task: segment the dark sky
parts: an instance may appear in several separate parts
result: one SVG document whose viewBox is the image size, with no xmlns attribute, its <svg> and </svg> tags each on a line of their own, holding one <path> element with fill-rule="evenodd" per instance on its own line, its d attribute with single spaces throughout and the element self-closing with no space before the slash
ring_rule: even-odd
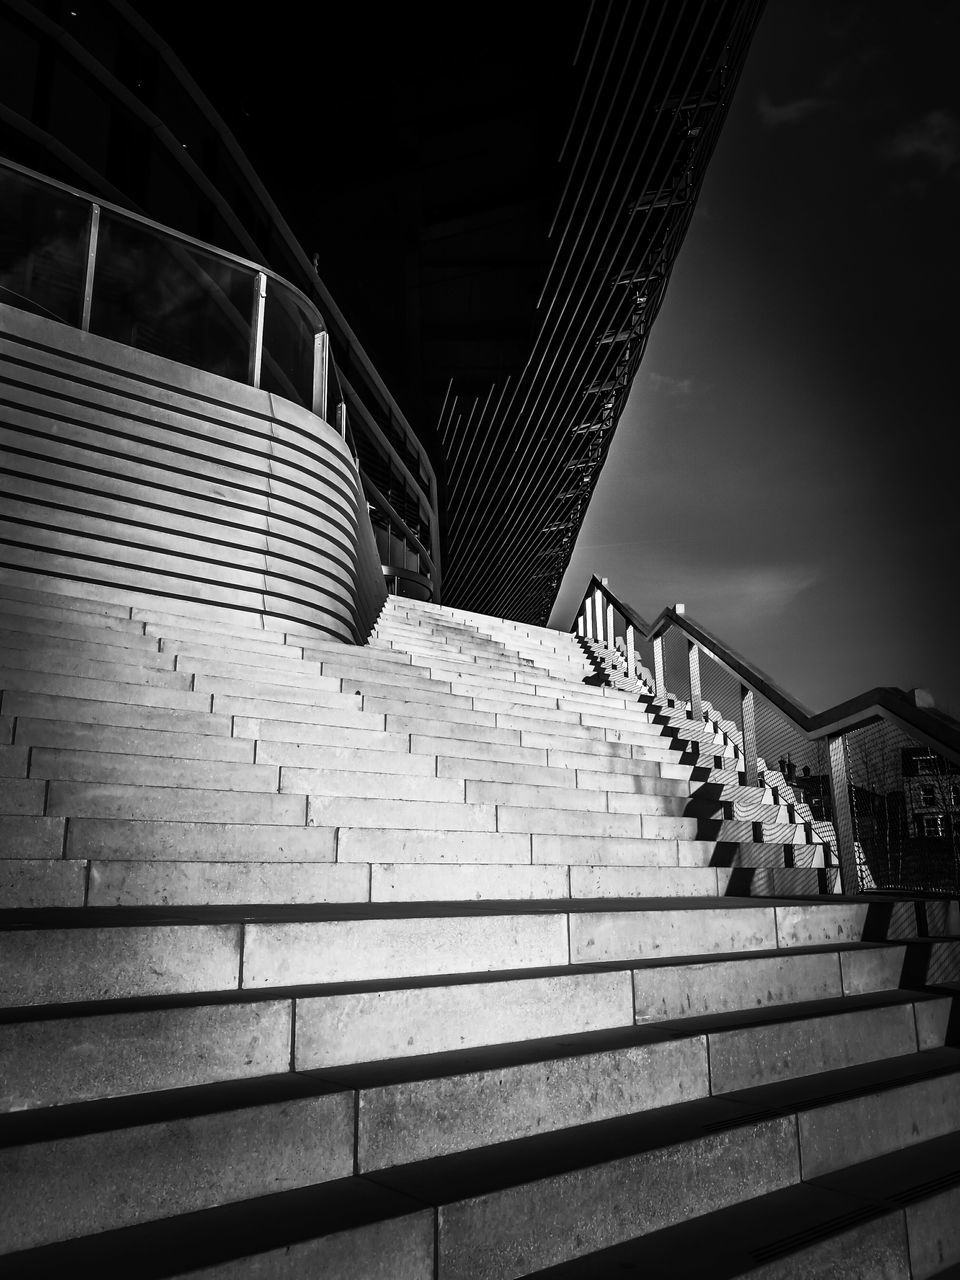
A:
<svg viewBox="0 0 960 1280">
<path fill-rule="evenodd" d="M 825 0 L 769 0 L 701 195 L 701 199 L 554 611 L 553 622 L 567 624 L 591 570 L 608 576 L 612 587 L 648 618 L 679 599 L 688 611 L 816 711 L 877 684 L 930 688 L 939 706 L 960 717 L 960 672 L 956 663 L 957 559 L 960 552 L 960 441 L 957 430 L 960 319 L 960 76 L 960 6 L 954 3 Z"/>
</svg>

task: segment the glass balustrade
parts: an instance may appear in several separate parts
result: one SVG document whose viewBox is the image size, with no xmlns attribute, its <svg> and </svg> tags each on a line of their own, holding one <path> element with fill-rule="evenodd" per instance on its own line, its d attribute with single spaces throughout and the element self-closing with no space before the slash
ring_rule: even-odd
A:
<svg viewBox="0 0 960 1280">
<path fill-rule="evenodd" d="M 308 298 L 286 282 L 254 264 L 27 171 L 7 161 L 0 161 L 0 302 L 76 327 L 158 356 L 275 393 L 318 413 L 345 435 L 343 398 L 332 362 L 328 360 L 324 321 Z"/>
<path fill-rule="evenodd" d="M 179 241 L 151 228 L 105 211 L 100 217 L 89 326 L 91 332 L 135 348 L 238 381 L 247 380 L 257 271 Z"/>
<path fill-rule="evenodd" d="M 76 327 L 80 325 L 91 213 L 91 205 L 71 195 L 14 171 L 0 167 L 0 302 Z"/>
</svg>

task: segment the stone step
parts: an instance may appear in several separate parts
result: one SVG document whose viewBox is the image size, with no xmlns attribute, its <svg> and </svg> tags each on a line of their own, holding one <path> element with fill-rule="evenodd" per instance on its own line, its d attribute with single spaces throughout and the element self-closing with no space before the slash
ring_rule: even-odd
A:
<svg viewBox="0 0 960 1280">
<path fill-rule="evenodd" d="M 212 675 L 200 672 L 193 676 L 193 688 L 198 692 L 213 695 L 217 698 L 236 696 L 244 699 L 322 707 L 361 710 L 361 701 L 353 691 L 341 691 L 341 681 L 307 672 L 302 680 L 275 683 L 259 679 L 241 679 Z"/>
<path fill-rule="evenodd" d="M 493 1051 L 489 1064 L 472 1068 L 466 1063 L 453 1075 L 447 1062 L 436 1063 L 428 1075 L 409 1079 L 409 1072 L 380 1069 L 378 1083 L 366 1086 L 359 1076 L 358 1143 L 357 1165 L 360 1173 L 408 1164 L 530 1136 L 627 1117 L 689 1101 L 909 1055 L 918 1051 L 914 1005 L 905 1001 L 726 1029 L 716 1027 L 684 1037 L 653 1038 L 643 1030 L 611 1036 L 583 1037 L 545 1053 Z"/>
<path fill-rule="evenodd" d="M 559 746 L 546 748 L 548 763 L 556 767 L 579 769 L 592 772 L 601 771 L 609 775 L 649 775 L 649 765 L 656 762 L 662 770 L 675 765 L 679 769 L 689 769 L 690 765 L 679 765 L 683 757 L 679 744 L 669 739 L 645 741 L 641 744 L 599 743 L 591 742 L 587 750 L 579 751 Z M 664 772 L 661 776 L 689 776 Z"/>
<path fill-rule="evenodd" d="M 275 765 L 168 756 L 125 754 L 95 750 L 33 747 L 30 760 L 30 777 L 49 780 L 117 784 L 135 784 L 158 789 L 178 788 L 210 789 L 228 792 L 255 792 L 276 793 L 280 785 L 280 769 Z"/>
<path fill-rule="evenodd" d="M 404 669 L 401 675 L 396 675 L 396 669 L 378 669 L 362 670 L 358 668 L 351 670 L 346 663 L 321 663 L 325 678 L 336 678 L 345 692 L 358 692 L 375 696 L 393 698 L 407 696 L 417 698 L 420 692 L 448 695 L 465 693 L 467 697 L 471 696 L 468 692 L 462 691 L 454 684 L 441 678 L 433 679 L 424 671 L 422 675 L 410 675 Z"/>
<path fill-rule="evenodd" d="M 283 766 L 280 772 L 280 792 L 286 794 L 307 795 L 313 797 L 362 797 L 370 800 L 413 801 L 419 804 L 443 803 L 448 804 L 463 803 L 465 796 L 465 782 L 455 778 L 442 778 L 434 776 L 395 774 L 391 772 L 354 771 L 324 767 Z"/>
<path fill-rule="evenodd" d="M 386 714 L 385 727 L 388 733 L 410 736 L 431 737 L 445 737 L 460 741 L 464 739 L 479 743 L 489 743 L 520 746 L 524 745 L 520 729 L 496 726 L 492 724 L 439 719 L 408 714 Z M 488 713 L 477 713 L 478 717 L 488 714 L 491 721 L 494 717 Z"/>
<path fill-rule="evenodd" d="M 168 656 L 170 661 L 175 662 L 177 670 L 196 674 L 206 679 L 221 678 L 245 682 L 255 680 L 274 685 L 283 685 L 340 692 L 342 687 L 341 678 L 330 673 L 323 673 L 322 664 L 300 659 L 295 659 L 271 665 L 262 659 L 253 665 L 226 658 L 196 657 L 179 653 Z"/>
<path fill-rule="evenodd" d="M 461 654 L 471 656 L 490 655 L 502 657 L 517 657 L 503 645 L 493 641 L 486 641 L 479 637 L 473 638 L 457 636 L 449 639 L 434 635 L 421 628 L 400 628 L 392 626 L 388 628 L 376 627 L 372 639 L 379 644 L 426 656 L 440 656 L 446 653 Z"/>
<path fill-rule="evenodd" d="M 0 1167 L 5 1185 L 5 1211 L 0 1228 L 0 1251 L 7 1253 L 131 1226 L 349 1176 L 354 1171 L 354 1094 L 284 1080 L 222 1087 L 199 1113 L 204 1099 L 191 1092 L 156 1099 L 150 1107 L 141 1101 L 137 1124 L 85 1132 L 64 1126 L 64 1132 L 0 1150 Z M 124 1123 L 122 1104 L 105 1104 L 99 1125 L 108 1124 L 111 1111 Z"/>
<path fill-rule="evenodd" d="M 264 704 L 268 709 L 266 714 L 253 716 L 245 715 L 221 716 L 228 724 L 232 721 L 234 735 L 239 738 L 255 739 L 259 742 L 276 742 L 349 748 L 373 752 L 406 752 L 409 748 L 410 736 L 408 732 L 384 732 L 379 723 L 384 717 L 372 717 L 361 722 L 361 727 L 344 727 L 337 721 L 329 722 L 318 715 L 312 722 L 294 719 L 274 719 L 270 717 L 278 704 Z M 363 713 L 353 713 L 351 721 L 358 715 Z"/>
<path fill-rule="evenodd" d="M 59 858 L 46 860 L 34 857 L 17 859 L 15 849 L 0 859 L 0 910 L 13 911 L 48 909 L 81 909 L 85 903 L 88 868 L 86 863 L 64 861 Z"/>
<path fill-rule="evenodd" d="M 156 687 L 140 683 L 132 684 L 117 680 L 53 674 L 43 671 L 16 670 L 9 668 L 0 668 L 0 687 L 3 691 L 3 705 L 6 713 L 8 694 L 31 694 L 117 703 L 126 703 L 146 707 L 175 709 L 191 711 L 210 711 L 211 696 L 179 688 Z"/>
<path fill-rule="evenodd" d="M 425 778 L 454 777 L 454 773 L 438 774 L 437 755 L 417 752 L 377 750 L 327 744 L 312 744 L 293 741 L 258 741 L 234 739 L 249 748 L 252 754 L 255 746 L 257 763 L 297 767 L 305 769 L 381 773 Z"/>
<path fill-rule="evenodd" d="M 228 861 L 235 865 L 251 862 L 334 862 L 337 852 L 337 833 L 334 829 L 243 821 L 214 821 L 166 820 L 167 814 L 162 818 L 87 818 L 71 816 L 66 833 L 65 852 L 68 859 L 129 860 L 169 862 Z M 44 818 L 36 821 L 60 823 L 60 849 L 64 845 L 63 818 Z M 49 833 L 48 842 L 54 843 L 54 833 Z"/>
<path fill-rule="evenodd" d="M 861 941 L 868 906 L 854 902 L 740 903 L 712 898 L 654 909 L 641 902 L 625 910 L 612 903 L 599 910 L 554 904 L 545 912 L 537 902 L 517 903 L 508 914 L 491 907 L 467 915 L 453 907 L 419 916 L 382 914 L 306 920 L 119 924 L 103 927 L 96 919 L 80 928 L 15 929 L 4 936 L 5 963 L 0 1004 L 7 1007 L 104 999 L 325 983 L 364 982 L 482 972 L 658 960 L 668 957 L 771 951 Z M 38 948 L 43 949 L 44 965 L 37 965 Z"/>
<path fill-rule="evenodd" d="M 314 794 L 307 797 L 307 821 L 309 825 L 338 828 L 392 827 L 397 829 L 430 831 L 445 830 L 496 832 L 498 811 L 494 804 L 387 799 L 369 799 Z M 281 798 L 293 801 L 304 797 L 287 796 Z"/>
<path fill-rule="evenodd" d="M 7 778 L 22 778 L 27 776 L 28 750 L 25 745 L 15 745 L 6 744 L 0 747 L 0 777 Z"/>
<path fill-rule="evenodd" d="M 865 1165 L 791 1186 L 576 1260 L 535 1272 L 537 1280 L 592 1280 L 599 1275 L 668 1275 L 677 1280 L 701 1280 L 704 1258 L 710 1258 L 710 1275 L 717 1280 L 751 1276 L 757 1280 L 788 1280 L 792 1277 L 829 1277 L 833 1280 L 861 1280 L 865 1277 L 930 1277 L 953 1280 L 960 1270 L 960 1240 L 955 1225 L 960 1218 L 960 1143 L 953 1134 L 899 1152 L 876 1158 Z"/>
<path fill-rule="evenodd" d="M 39 653 L 84 659 L 103 664 L 114 663 L 121 667 L 126 666 L 144 667 L 149 665 L 168 670 L 175 670 L 173 655 L 161 654 L 157 640 L 135 648 L 125 644 L 115 644 L 111 642 L 116 636 L 113 632 L 103 633 L 103 640 L 80 640 L 57 637 L 41 637 L 23 632 L 0 632 L 0 652 L 16 655 Z M 127 637 L 120 635 L 121 641 Z"/>
<path fill-rule="evenodd" d="M 388 827 L 384 828 L 342 826 L 338 828 L 322 828 L 336 838 L 336 855 L 339 862 L 391 863 L 404 864 L 437 863 L 464 864 L 507 864 L 531 862 L 531 835 L 523 833 L 505 833 L 492 830 L 481 831 Z"/>
<path fill-rule="evenodd" d="M 120 818 L 151 821 L 231 823 L 301 826 L 305 824 L 305 797 L 259 791 L 99 782 L 52 781 L 48 785 L 46 814 L 71 818 Z M 230 769 L 268 770 L 272 766 L 230 765 Z M 218 766 L 205 762 L 190 762 L 194 767 L 212 770 Z"/>
<path fill-rule="evenodd" d="M 0 815 L 11 816 L 19 816 L 40 815 L 44 814 L 46 784 L 41 781 L 18 778 L 0 778 Z"/>
<path fill-rule="evenodd" d="M 411 655 L 401 652 L 369 645 L 361 646 L 350 646 L 332 639 L 324 639 L 318 636 L 316 639 L 303 637 L 303 657 L 308 660 L 340 662 L 344 661 L 377 669 L 388 668 L 392 670 L 405 667 L 412 671 Z"/>
<path fill-rule="evenodd" d="M 644 752 L 635 758 L 645 758 L 646 749 L 651 748 L 657 751 L 668 751 L 676 761 L 686 749 L 686 744 L 673 738 L 648 734 L 629 734 L 618 730 L 604 729 L 593 726 L 572 727 L 565 725 L 553 729 L 536 726 L 531 722 L 522 725 L 522 740 L 525 745 L 536 746 L 563 752 L 596 752 L 602 756 L 613 755 L 628 757 L 634 754 L 631 748 L 643 748 Z"/>
<path fill-rule="evenodd" d="M 53 721 L 67 721 L 93 725 L 170 730 L 201 735 L 230 736 L 231 723 L 229 715 L 211 714 L 209 710 L 186 711 L 167 707 L 148 706 L 128 701 L 118 702 L 62 695 L 4 691 L 1 705 L 6 715 Z"/>
<path fill-rule="evenodd" d="M 157 639 L 144 634 L 144 624 L 123 618 L 103 617 L 86 623 L 66 620 L 56 621 L 19 614 L 4 614 L 0 631 L 0 642 L 22 646 L 29 643 L 29 637 L 39 637 L 43 641 L 66 641 L 73 640 L 106 643 L 122 648 L 157 650 Z"/>
<path fill-rule="evenodd" d="M 494 1210 L 508 1210 L 523 1193 L 523 1182 L 498 1187 L 480 1161 L 448 1156 L 436 1166 L 452 1193 L 417 1200 L 381 1185 L 404 1177 L 431 1191 L 439 1182 L 415 1167 L 376 1181 L 357 1177 L 198 1213 L 193 1234 L 182 1233 L 177 1222 L 128 1228 L 75 1244 L 52 1246 L 44 1254 L 57 1275 L 87 1268 L 113 1280 L 135 1273 L 149 1255 L 151 1276 L 304 1275 L 376 1275 L 384 1258 L 390 1258 L 391 1274 L 418 1280 L 502 1280 L 506 1276 L 532 1273 L 520 1256 L 556 1262 L 537 1276 L 574 1280 L 623 1271 L 700 1277 L 705 1256 L 718 1279 L 752 1273 L 758 1258 L 776 1260 L 762 1272 L 772 1280 L 800 1274 L 860 1278 L 867 1274 L 907 1276 L 914 1258 L 928 1275 L 957 1249 L 950 1224 L 960 1145 L 952 1134 L 915 1144 L 906 1152 L 819 1178 L 812 1185 L 798 1181 L 799 1144 L 772 1142 L 762 1122 L 732 1132 L 751 1138 L 758 1157 L 772 1149 L 761 1169 L 746 1173 L 747 1188 L 737 1184 L 706 1123 L 687 1125 L 681 1149 L 700 1156 L 704 1178 L 694 1189 L 682 1181 L 675 1148 L 651 1145 L 652 1127 L 643 1121 L 630 1129 L 647 1131 L 647 1142 L 621 1142 L 619 1150 L 589 1145 L 606 1158 L 608 1181 L 618 1173 L 632 1192 L 618 1214 L 598 1222 L 588 1203 L 601 1170 L 589 1175 L 576 1169 L 549 1137 L 515 1144 L 523 1171 L 532 1170 L 531 1156 L 553 1154 L 564 1174 L 525 1185 L 539 1191 L 541 1236 L 536 1214 L 502 1213 L 511 1246 L 503 1257 L 494 1244 L 482 1247 L 495 1230 Z M 779 1187 L 751 1200 L 747 1195 L 761 1179 Z M 946 1192 L 931 1193 L 924 1175 L 932 1169 Z M 664 1200 L 655 1190 L 658 1181 L 677 1192 Z M 710 1115 L 710 1104 L 696 1103 L 698 1118 Z M 483 1196 L 473 1204 L 467 1196 L 472 1183 Z M 422 1206 L 442 1203 L 442 1214 Z"/>
<path fill-rule="evenodd" d="M 19 602 L 37 605 L 43 605 L 74 611 L 123 618 L 131 617 L 131 605 L 98 600 L 88 597 L 65 595 L 14 584 L 12 582 L 0 579 L 0 614 L 12 613 L 17 611 L 14 606 Z"/>
<path fill-rule="evenodd" d="M 192 734 L 172 730 L 144 729 L 60 720 L 35 719 L 20 716 L 17 721 L 17 743 L 24 747 L 50 748 L 146 756 L 165 756 L 196 760 L 231 761 L 246 764 L 254 764 L 256 744 L 252 740 L 205 734 Z M 264 756 L 262 763 L 287 763 Z"/>
<path fill-rule="evenodd" d="M 679 817 L 686 815 L 708 818 L 719 816 L 723 811 L 723 804 L 705 799 L 696 794 L 690 795 L 690 784 L 676 782 L 672 780 L 653 780 L 645 783 L 644 779 L 638 779 L 636 788 L 632 792 L 614 791 L 608 793 L 608 808 L 611 813 L 661 814 Z M 665 791 L 671 786 L 680 789 L 681 794 L 662 795 L 661 788 Z M 650 794 L 649 787 L 657 787 L 656 791 Z"/>
<path fill-rule="evenodd" d="M 183 654 L 198 657 L 227 658 L 235 662 L 245 662 L 248 657 L 251 663 L 265 660 L 295 663 L 304 660 L 304 650 L 298 646 L 285 644 L 282 640 L 231 637 L 228 644 L 206 643 L 187 632 L 177 633 L 168 628 L 145 638 L 158 645 L 162 653 Z M 270 632 L 263 632 L 266 638 Z"/>
<path fill-rule="evenodd" d="M 343 865 L 326 862 L 157 861 L 90 861 L 86 904 L 91 907 L 278 906 L 311 906 L 319 904 L 362 903 L 389 899 L 372 898 L 370 868 L 359 864 Z"/>
<path fill-rule="evenodd" d="M 62 624 L 108 630 L 125 631 L 143 635 L 143 622 L 132 619 L 130 610 L 116 609 L 105 612 L 94 603 L 88 608 L 64 607 L 59 603 L 44 603 L 33 601 L 13 601 L 0 594 L 0 616 L 14 628 L 21 623 L 36 623 L 38 630 L 43 631 L 45 623 Z"/>
<path fill-rule="evenodd" d="M 174 688 L 190 689 L 192 678 L 191 673 L 174 671 L 173 658 L 159 653 L 145 653 L 137 663 L 100 659 L 77 653 L 65 647 L 49 648 L 45 645 L 19 649 L 0 645 L 0 667 L 4 670 L 47 672 L 53 675 L 64 675 Z M 122 651 L 130 657 L 130 650 Z M 101 646 L 84 646 L 90 649 Z"/>
<path fill-rule="evenodd" d="M 823 844 L 809 845 L 743 841 L 729 844 L 718 843 L 714 846 L 717 865 L 752 868 L 781 867 L 785 865 L 784 859 L 788 852 L 795 867 L 821 867 L 825 865 Z"/>
<path fill-rule="evenodd" d="M 750 1031 L 754 992 L 764 991 L 766 1022 L 756 1030 L 765 1035 L 776 1026 L 777 1005 L 841 1011 L 861 992 L 851 961 L 878 955 L 876 948 L 719 961 L 728 970 L 744 970 L 732 986 L 706 980 L 710 966 L 694 967 L 690 1004 L 682 985 L 682 966 L 639 967 L 634 969 L 447 983 L 249 1002 L 161 1005 L 121 1010 L 108 1007 L 79 1016 L 56 1011 L 47 1017 L 5 1022 L 0 1029 L 0 1058 L 4 1065 L 0 1111 L 14 1111 L 285 1072 L 343 1065 L 562 1037 L 583 1043 L 600 1031 L 624 1036 L 634 1024 L 634 988 L 639 1024 L 688 1017 L 701 1018 L 691 1033 L 699 1038 L 716 989 L 730 993 L 713 1017 L 712 1032 L 719 1036 L 737 1036 L 737 1026 Z M 943 1044 L 945 1000 L 924 1000 L 895 993 L 899 965 L 889 964 L 888 984 L 876 990 L 912 1000 L 922 1050 Z M 882 954 L 902 963 L 902 948 L 889 948 Z M 294 1005 L 298 1030 L 295 1060 L 292 1036 Z"/>
<path fill-rule="evenodd" d="M 354 695 L 342 695 L 342 705 L 327 706 L 298 700 L 293 696 L 287 701 L 280 698 L 250 697 L 219 693 L 212 695 L 214 714 L 248 719 L 266 719 L 303 724 L 326 725 L 334 727 L 379 731 L 384 729 L 384 714 L 359 709 L 359 699 Z"/>
<path fill-rule="evenodd" d="M 437 1246 L 443 1280 L 486 1280 L 529 1272 L 528 1258 L 536 1258 L 538 1267 L 557 1264 L 800 1183 L 801 1160 L 805 1177 L 816 1176 L 886 1154 L 891 1131 L 908 1133 L 907 1146 L 933 1140 L 959 1124 L 960 1084 L 955 1051 L 939 1051 L 940 1073 L 891 1088 L 899 1069 L 886 1063 L 817 1078 L 820 1095 L 811 1106 L 805 1081 L 794 1084 L 775 1114 L 731 1116 L 723 1099 L 694 1100 L 671 1109 L 579 1128 L 576 1145 L 559 1134 L 520 1139 L 493 1150 L 455 1155 L 378 1174 L 378 1182 L 440 1208 Z M 830 1102 L 834 1079 L 861 1091 L 841 1103 Z M 839 1147 L 849 1135 L 857 1138 L 836 1167 L 830 1165 L 832 1139 Z M 877 1124 L 864 1133 L 857 1122 L 877 1110 Z M 894 1112 L 885 1135 L 881 1109 L 885 1100 Z M 749 1095 L 760 1099 L 783 1086 L 768 1086 Z"/>
<path fill-rule="evenodd" d="M 510 763 L 521 765 L 543 766 L 547 764 L 547 750 L 500 742 L 476 741 L 415 733 L 410 735 L 410 751 L 416 753 L 422 752 L 438 756 L 445 755 L 452 758 L 477 761 L 487 761 L 495 765 L 499 763 Z"/>
<path fill-rule="evenodd" d="M 205 634 L 213 640 L 225 637 L 240 639 L 267 640 L 274 643 L 285 639 L 284 632 L 267 632 L 259 619 L 255 621 L 244 621 L 245 614 L 233 619 L 212 619 L 178 611 L 172 608 L 152 607 L 134 604 L 131 610 L 131 617 L 154 628 L 166 628 L 179 634 Z M 291 637 L 291 643 L 295 646 L 302 644 L 302 636 Z"/>
</svg>

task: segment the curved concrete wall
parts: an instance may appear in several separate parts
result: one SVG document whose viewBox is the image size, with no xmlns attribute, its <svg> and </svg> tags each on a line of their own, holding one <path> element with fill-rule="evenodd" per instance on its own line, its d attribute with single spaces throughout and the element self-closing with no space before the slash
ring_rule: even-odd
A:
<svg viewBox="0 0 960 1280">
<path fill-rule="evenodd" d="M 100 597 L 131 599 L 131 592 L 184 602 L 188 611 L 215 616 L 255 614 L 274 631 L 320 631 L 344 641 L 364 641 L 387 595 L 357 470 L 340 436 L 314 414 L 275 396 L 0 304 L 0 466 L 3 472 L 0 505 L 0 570 L 5 578 L 70 592 L 72 583 L 95 584 Z"/>
</svg>

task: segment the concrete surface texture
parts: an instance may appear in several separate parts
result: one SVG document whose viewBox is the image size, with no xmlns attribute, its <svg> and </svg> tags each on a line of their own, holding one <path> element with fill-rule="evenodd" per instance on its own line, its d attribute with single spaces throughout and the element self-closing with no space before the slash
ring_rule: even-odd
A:
<svg viewBox="0 0 960 1280">
<path fill-rule="evenodd" d="M 923 931 L 912 902 L 841 895 L 832 849 L 774 777 L 746 787 L 735 734 L 636 691 L 599 683 L 596 660 L 570 635 L 390 597 L 362 647 L 236 611 L 213 620 L 180 600 L 12 568 L 0 571 L 0 1130 L 0 1248 L 5 1276 L 80 1274 L 254 1280 L 317 1276 L 373 1280 L 501 1280 L 601 1276 L 932 1277 L 960 1265 L 960 1053 L 952 988 L 931 979 L 956 941 Z"/>
</svg>

